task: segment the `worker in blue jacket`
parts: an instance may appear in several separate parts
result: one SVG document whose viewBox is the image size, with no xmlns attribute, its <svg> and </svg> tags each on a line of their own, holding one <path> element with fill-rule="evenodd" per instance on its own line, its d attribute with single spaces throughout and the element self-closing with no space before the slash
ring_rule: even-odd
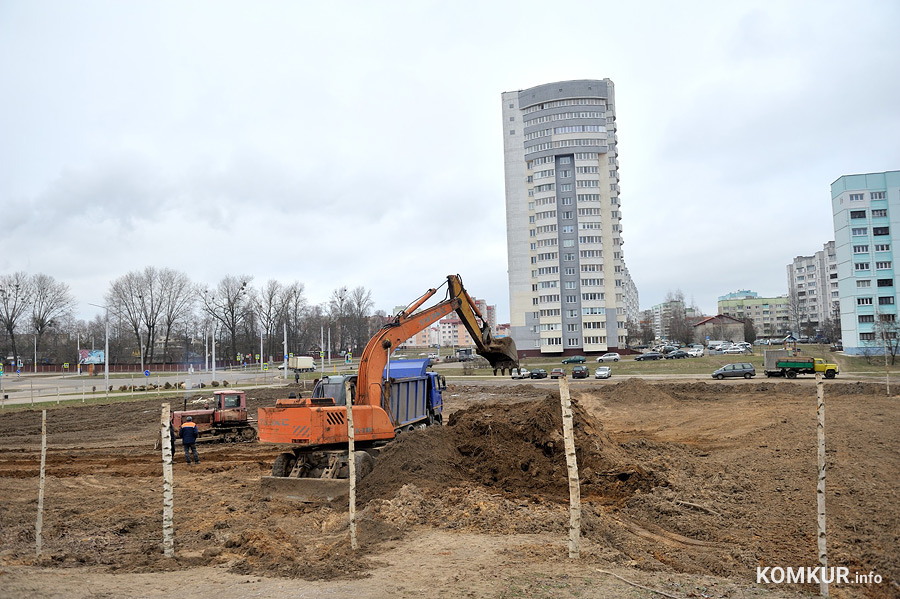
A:
<svg viewBox="0 0 900 599">
<path fill-rule="evenodd" d="M 191 463 L 191 453 L 195 464 L 199 464 L 199 458 L 196 446 L 196 442 L 199 435 L 196 425 L 192 420 L 192 416 L 187 416 L 184 423 L 182 423 L 180 435 L 181 436 L 186 460 L 189 466 Z"/>
</svg>

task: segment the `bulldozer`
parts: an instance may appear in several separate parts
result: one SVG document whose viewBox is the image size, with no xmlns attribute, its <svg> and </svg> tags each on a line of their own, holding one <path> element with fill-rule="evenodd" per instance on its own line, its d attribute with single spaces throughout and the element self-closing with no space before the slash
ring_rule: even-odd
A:
<svg viewBox="0 0 900 599">
<path fill-rule="evenodd" d="M 185 418 L 190 416 L 197 427 L 200 440 L 212 440 L 234 442 L 252 442 L 256 440 L 257 433 L 246 407 L 246 394 L 241 389 L 215 390 L 213 396 L 202 400 L 202 406 L 192 402 L 192 409 L 188 409 L 187 398 L 183 409 L 172 413 L 172 424 L 176 436 L 180 438 L 180 429 Z"/>
<path fill-rule="evenodd" d="M 518 368 L 518 354 L 512 338 L 494 338 L 489 325 L 464 287 L 459 275 L 447 275 L 447 294 L 444 300 L 428 308 L 420 309 L 439 289 L 430 289 L 399 313 L 370 339 L 361 355 L 359 369 L 355 375 L 324 377 L 316 386 L 311 397 L 278 399 L 274 407 L 260 408 L 258 414 L 259 442 L 279 445 L 283 450 L 274 460 L 271 476 L 262 477 L 263 492 L 309 502 L 339 500 L 349 493 L 349 472 L 347 406 L 349 401 L 353 411 L 356 477 L 361 478 L 371 470 L 380 449 L 399 433 L 442 423 L 440 393 L 444 379 L 418 366 L 391 361 L 389 356 L 395 348 L 414 335 L 452 312 L 456 312 L 475 343 L 477 353 L 488 361 L 496 375 Z"/>
</svg>

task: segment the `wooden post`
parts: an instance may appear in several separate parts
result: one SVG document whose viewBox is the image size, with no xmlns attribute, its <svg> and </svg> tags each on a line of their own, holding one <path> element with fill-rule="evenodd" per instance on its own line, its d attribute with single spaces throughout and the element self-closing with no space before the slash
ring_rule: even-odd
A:
<svg viewBox="0 0 900 599">
<path fill-rule="evenodd" d="M 352 549 L 358 549 L 358 545 L 356 521 L 356 490 L 355 453 L 355 433 L 353 421 L 353 414 L 350 382 L 348 380 L 345 384 L 346 407 L 347 411 L 348 441 L 349 496 L 349 521 L 351 544 Z"/>
<path fill-rule="evenodd" d="M 162 406 L 161 425 L 161 435 L 163 471 L 163 545 L 165 557 L 175 558 L 174 539 L 173 508 L 174 504 L 172 459 L 170 429 L 170 404 L 164 402 Z"/>
<path fill-rule="evenodd" d="M 580 555 L 580 532 L 581 518 L 580 489 L 574 439 L 573 420 L 568 382 L 566 377 L 560 377 L 559 384 L 562 413 L 565 452 L 567 464 L 570 495 L 569 553 L 570 558 L 577 559 Z"/>
<path fill-rule="evenodd" d="M 827 569 L 826 517 L 826 503 L 825 492 L 826 470 L 825 435 L 825 408 L 824 385 L 822 373 L 816 372 L 817 398 L 817 467 L 817 547 L 819 563 L 824 576 L 820 584 L 820 596 L 829 598 L 829 588 L 824 575 Z"/>
<path fill-rule="evenodd" d="M 42 435 L 40 472 L 39 485 L 38 510 L 36 525 L 36 555 L 39 560 L 42 548 L 42 526 L 44 498 L 45 476 L 46 450 L 46 436 L 47 432 L 46 421 L 47 410 L 42 410 Z"/>
</svg>

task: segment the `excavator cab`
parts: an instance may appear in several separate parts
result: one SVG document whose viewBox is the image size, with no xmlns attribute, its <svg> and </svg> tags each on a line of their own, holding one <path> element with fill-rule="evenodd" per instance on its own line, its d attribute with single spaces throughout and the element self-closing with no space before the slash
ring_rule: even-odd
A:
<svg viewBox="0 0 900 599">
<path fill-rule="evenodd" d="M 338 375 L 324 376 L 316 385 L 313 391 L 312 400 L 329 398 L 333 399 L 335 406 L 347 406 L 346 389 L 346 383 L 349 379 L 350 385 L 351 401 L 355 400 L 356 380 L 356 376 Z M 322 403 L 313 401 L 313 403 Z"/>
</svg>

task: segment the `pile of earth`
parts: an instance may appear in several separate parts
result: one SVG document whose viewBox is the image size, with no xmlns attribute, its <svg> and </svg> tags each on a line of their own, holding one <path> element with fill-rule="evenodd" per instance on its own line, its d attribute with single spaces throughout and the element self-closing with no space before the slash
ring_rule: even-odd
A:
<svg viewBox="0 0 900 599">
<path fill-rule="evenodd" d="M 514 501 L 567 503 L 570 497 L 564 446 L 561 406 L 558 393 L 552 392 L 542 399 L 511 404 L 490 403 L 461 410 L 452 414 L 446 426 L 402 434 L 385 449 L 377 461 L 373 472 L 359 482 L 359 496 L 361 503 L 394 497 L 404 485 L 409 484 L 437 495 L 461 486 L 474 485 Z M 634 461 L 604 433 L 602 425 L 573 399 L 572 404 L 574 433 L 582 500 L 612 504 L 621 503 L 638 491 L 644 491 L 664 483 L 658 476 Z"/>
</svg>

